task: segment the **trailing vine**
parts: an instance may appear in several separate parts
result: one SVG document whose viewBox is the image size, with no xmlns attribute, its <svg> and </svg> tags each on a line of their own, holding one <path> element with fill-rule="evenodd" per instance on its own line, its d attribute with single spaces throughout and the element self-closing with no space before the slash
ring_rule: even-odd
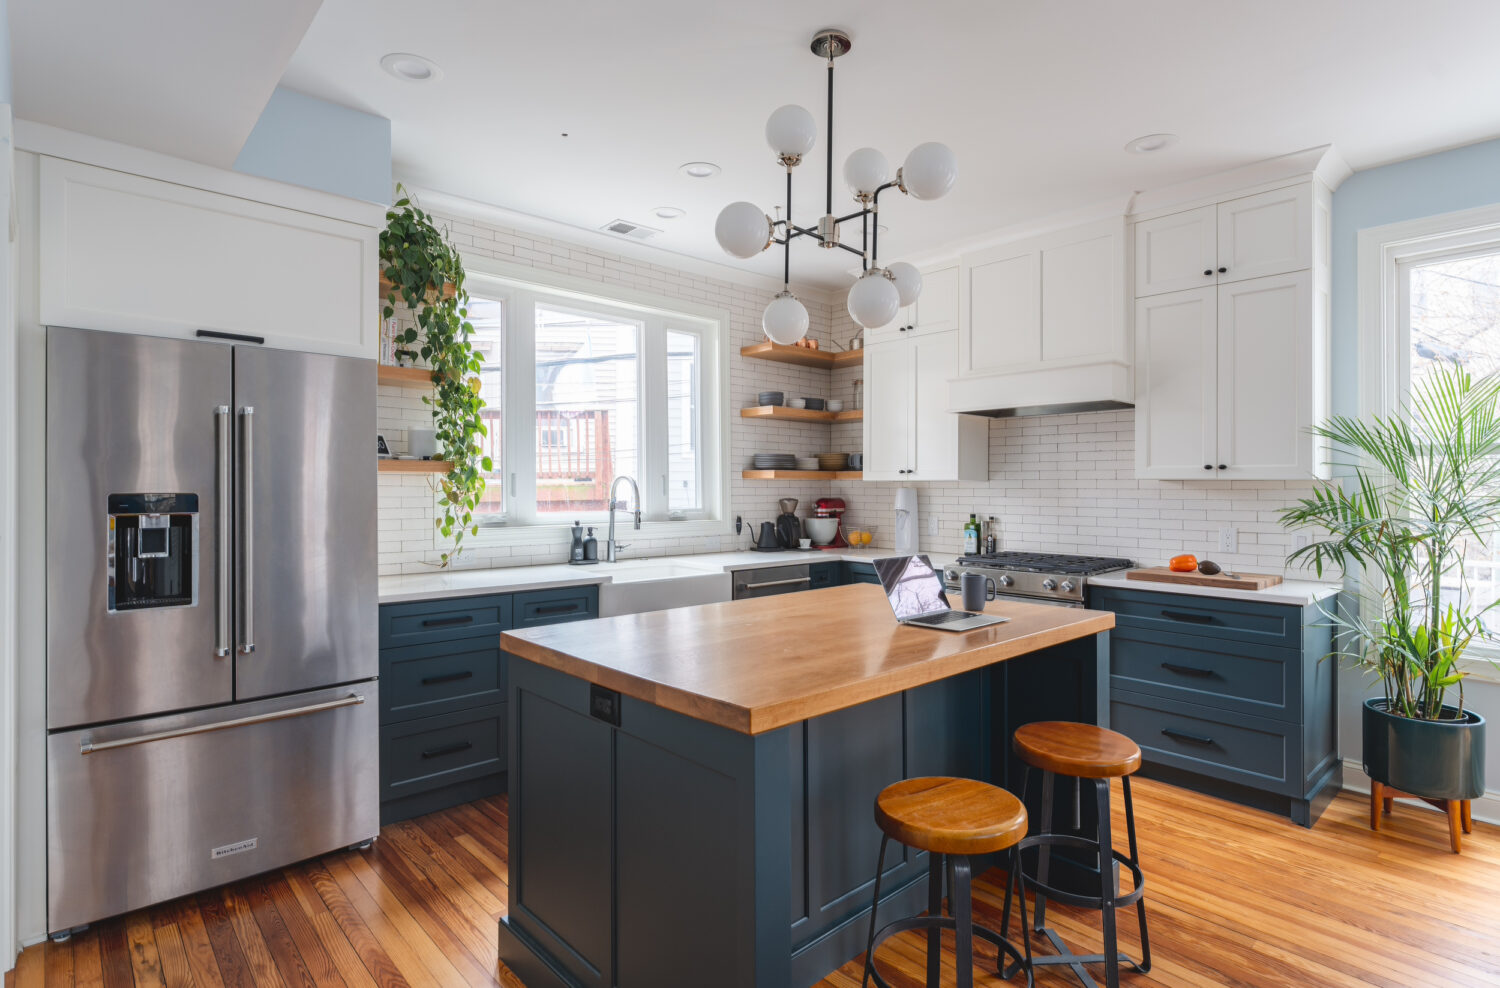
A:
<svg viewBox="0 0 1500 988">
<path fill-rule="evenodd" d="M 492 460 L 482 452 L 486 429 L 480 413 L 485 404 L 480 394 L 482 357 L 471 345 L 472 326 L 467 320 L 468 297 L 461 258 L 433 223 L 432 216 L 416 206 L 401 185 L 397 186 L 398 199 L 386 214 L 387 226 L 378 239 L 382 274 L 391 286 L 383 312 L 386 319 L 393 317 L 399 299 L 410 309 L 417 323 L 398 336 L 398 342 L 409 345 L 419 342 L 418 354 L 431 368 L 434 394 L 422 398 L 431 408 L 439 457 L 452 465 L 436 488 L 440 512 L 434 527 L 453 544 L 441 557 L 441 566 L 449 566 L 460 554 L 465 535 L 479 532 L 473 516 L 483 495 Z"/>
</svg>

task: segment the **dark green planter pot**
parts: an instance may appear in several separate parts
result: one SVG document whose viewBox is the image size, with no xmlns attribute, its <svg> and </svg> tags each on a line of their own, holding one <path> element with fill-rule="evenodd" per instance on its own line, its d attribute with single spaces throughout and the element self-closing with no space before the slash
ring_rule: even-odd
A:
<svg viewBox="0 0 1500 988">
<path fill-rule="evenodd" d="M 1465 711 L 1465 720 L 1424 721 L 1393 715 L 1385 711 L 1385 698 L 1373 698 L 1365 701 L 1362 726 L 1364 771 L 1371 778 L 1409 795 L 1434 799 L 1469 800 L 1480 798 L 1485 793 L 1485 719 L 1472 711 Z M 1456 714 L 1455 708 L 1444 707 L 1445 714 Z"/>
</svg>

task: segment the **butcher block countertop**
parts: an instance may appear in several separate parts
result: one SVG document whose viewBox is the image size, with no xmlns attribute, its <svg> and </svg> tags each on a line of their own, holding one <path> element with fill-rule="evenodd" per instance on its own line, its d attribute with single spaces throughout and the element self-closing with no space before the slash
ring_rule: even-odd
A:
<svg viewBox="0 0 1500 988">
<path fill-rule="evenodd" d="M 500 639 L 504 651 L 654 705 L 746 734 L 758 734 L 1114 628 L 1112 612 L 995 601 L 986 611 L 1012 620 L 963 634 L 898 625 L 880 586 L 859 584 L 820 590 L 643 613 L 504 633 Z"/>
</svg>

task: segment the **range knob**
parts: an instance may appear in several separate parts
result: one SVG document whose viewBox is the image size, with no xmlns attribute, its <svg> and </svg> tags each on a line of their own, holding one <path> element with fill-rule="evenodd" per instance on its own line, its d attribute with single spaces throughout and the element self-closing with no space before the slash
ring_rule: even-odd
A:
<svg viewBox="0 0 1500 988">
<path fill-rule="evenodd" d="M 998 577 L 998 582 L 1000 586 L 1008 587 L 1014 585 L 1014 579 L 1008 575 L 1002 575 Z"/>
<path fill-rule="evenodd" d="M 1074 583 L 1070 580 L 1064 580 L 1061 586 L 1061 590 L 1065 592 L 1072 592 L 1075 588 Z"/>
<path fill-rule="evenodd" d="M 1057 584 L 1055 580 L 1051 578 L 1047 578 L 1041 584 L 1043 589 L 1050 591 L 1057 589 Z"/>
</svg>

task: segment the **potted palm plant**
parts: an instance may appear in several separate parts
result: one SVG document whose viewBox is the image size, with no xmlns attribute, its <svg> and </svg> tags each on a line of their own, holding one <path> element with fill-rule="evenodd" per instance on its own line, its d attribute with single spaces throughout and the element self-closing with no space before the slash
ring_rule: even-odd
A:
<svg viewBox="0 0 1500 988">
<path fill-rule="evenodd" d="M 1384 694 L 1367 700 L 1362 713 L 1363 760 L 1378 802 L 1383 787 L 1441 804 L 1453 819 L 1484 791 L 1484 717 L 1465 707 L 1462 658 L 1474 643 L 1495 640 L 1484 619 L 1497 602 L 1482 602 L 1470 591 L 1464 555 L 1483 549 L 1500 521 L 1500 374 L 1477 378 L 1451 364 L 1433 370 L 1415 384 L 1401 412 L 1368 420 L 1334 417 L 1313 431 L 1330 444 L 1335 464 L 1348 467 L 1351 477 L 1325 485 L 1281 514 L 1283 526 L 1318 529 L 1326 535 L 1291 553 L 1288 562 L 1311 563 L 1320 576 L 1327 566 L 1362 575 L 1371 612 L 1330 614 L 1341 630 L 1334 654 L 1380 679 Z"/>
</svg>

